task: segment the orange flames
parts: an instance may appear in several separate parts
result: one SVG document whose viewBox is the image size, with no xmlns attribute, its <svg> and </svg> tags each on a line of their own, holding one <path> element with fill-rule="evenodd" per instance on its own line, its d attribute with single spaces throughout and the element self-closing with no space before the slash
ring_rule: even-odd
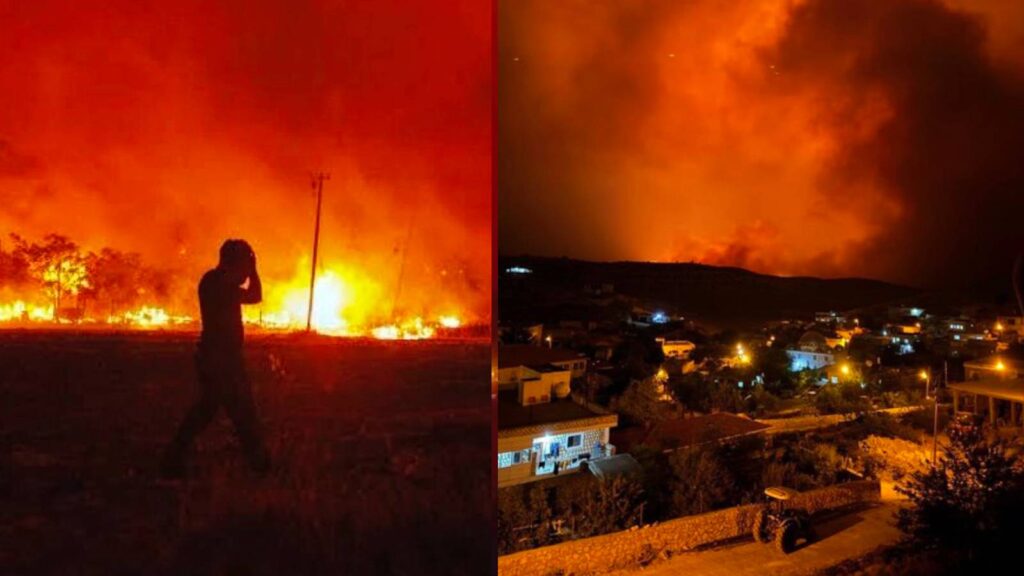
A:
<svg viewBox="0 0 1024 576">
<path fill-rule="evenodd" d="M 419 339 L 432 338 L 441 330 L 454 330 L 463 326 L 463 320 L 457 311 L 447 309 L 432 318 L 414 314 L 396 316 L 393 289 L 384 286 L 376 279 L 355 267 L 345 266 L 331 266 L 319 272 L 316 281 L 311 322 L 312 329 L 318 333 L 336 336 L 369 336 L 380 339 Z M 67 300 L 61 308 L 62 314 L 56 317 L 54 304 L 40 304 L 48 295 L 40 293 L 38 298 L 23 298 L 0 304 L 0 323 L 33 326 L 61 324 L 96 325 L 137 329 L 172 328 L 198 328 L 198 318 L 173 312 L 154 303 L 97 317 L 91 314 L 70 314 Z M 292 279 L 284 282 L 264 280 L 264 300 L 261 304 L 243 307 L 243 321 L 260 330 L 281 331 L 303 330 L 306 326 L 309 292 L 308 260 L 300 260 Z M 62 281 L 66 284 L 68 272 L 75 272 L 74 285 L 89 287 L 89 279 L 84 269 L 75 271 L 61 269 Z M 78 292 L 70 289 L 65 295 L 76 296 Z M 47 278 L 58 273 L 47 270 Z"/>
<path fill-rule="evenodd" d="M 431 321 L 420 316 L 396 317 L 394 295 L 376 279 L 353 267 L 343 266 L 331 266 L 318 273 L 314 290 L 314 303 L 311 321 L 312 328 L 319 333 L 342 336 L 361 336 L 368 335 L 381 339 L 420 339 L 434 337 L 438 328 L 455 329 L 462 325 L 459 316 L 448 311 Z M 289 282 L 264 284 L 264 303 L 244 309 L 244 318 L 247 323 L 269 329 L 299 330 L 305 328 L 309 302 L 308 260 L 301 261 L 293 278 Z"/>
</svg>

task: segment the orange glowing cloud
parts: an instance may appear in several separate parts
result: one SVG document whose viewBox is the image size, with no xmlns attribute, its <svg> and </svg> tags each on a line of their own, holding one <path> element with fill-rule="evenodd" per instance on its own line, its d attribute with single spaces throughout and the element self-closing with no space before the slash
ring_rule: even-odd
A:
<svg viewBox="0 0 1024 576">
<path fill-rule="evenodd" d="M 1024 131 L 1023 27 L 1001 18 L 1018 10 L 993 0 L 980 7 L 930 1 L 748 0 L 740 3 L 580 1 L 552 3 L 535 0 L 499 4 L 499 245 L 506 254 L 566 255 L 598 260 L 693 261 L 748 267 L 761 272 L 834 276 L 869 276 L 923 285 L 947 281 L 953 271 L 973 277 L 1008 270 L 1014 251 L 1024 248 L 1024 233 L 1010 225 L 1005 209 L 1024 209 L 1018 190 L 1024 185 L 1024 172 L 1009 150 L 1020 145 Z"/>
</svg>

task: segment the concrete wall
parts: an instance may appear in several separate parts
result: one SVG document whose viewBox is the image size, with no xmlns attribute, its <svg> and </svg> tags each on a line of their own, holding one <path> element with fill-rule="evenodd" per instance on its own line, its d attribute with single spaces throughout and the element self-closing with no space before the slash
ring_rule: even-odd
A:
<svg viewBox="0 0 1024 576">
<path fill-rule="evenodd" d="M 499 576 L 549 576 L 555 574 L 579 576 L 604 573 L 612 570 L 638 567 L 640 563 L 666 553 L 674 553 L 749 535 L 757 505 L 746 505 L 678 519 L 606 535 L 577 540 L 502 556 L 498 560 Z M 875 480 L 848 483 L 803 493 L 793 502 L 794 506 L 802 507 L 815 514 L 879 501 L 879 484 Z"/>
</svg>

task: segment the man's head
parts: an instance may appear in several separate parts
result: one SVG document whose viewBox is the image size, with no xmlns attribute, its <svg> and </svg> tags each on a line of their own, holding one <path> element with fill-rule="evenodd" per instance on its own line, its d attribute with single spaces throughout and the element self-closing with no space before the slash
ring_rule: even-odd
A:
<svg viewBox="0 0 1024 576">
<path fill-rule="evenodd" d="M 245 281 L 251 273 L 254 257 L 254 253 L 251 247 L 246 241 L 239 239 L 228 239 L 222 245 L 220 249 L 220 257 L 218 268 L 227 273 L 232 280 L 236 281 L 240 284 Z"/>
</svg>

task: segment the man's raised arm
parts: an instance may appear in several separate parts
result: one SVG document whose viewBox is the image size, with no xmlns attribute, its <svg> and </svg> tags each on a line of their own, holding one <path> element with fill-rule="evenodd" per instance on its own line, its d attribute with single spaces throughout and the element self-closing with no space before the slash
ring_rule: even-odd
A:
<svg viewBox="0 0 1024 576">
<path fill-rule="evenodd" d="M 262 284 L 256 268 L 254 253 L 251 257 L 251 265 L 247 288 L 241 289 L 241 303 L 246 304 L 256 304 L 262 302 Z"/>
</svg>

